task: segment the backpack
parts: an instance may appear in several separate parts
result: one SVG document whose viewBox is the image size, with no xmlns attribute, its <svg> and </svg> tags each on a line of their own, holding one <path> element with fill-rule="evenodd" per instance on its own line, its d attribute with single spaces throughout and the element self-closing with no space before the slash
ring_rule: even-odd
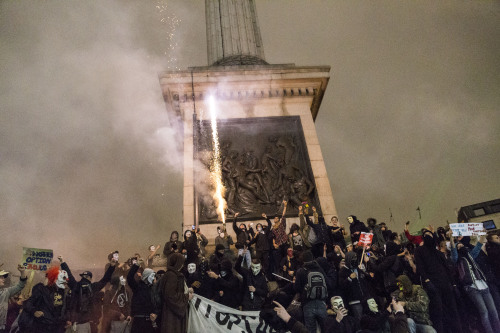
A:
<svg viewBox="0 0 500 333">
<path fill-rule="evenodd" d="M 83 313 L 88 312 L 91 310 L 93 294 L 91 284 L 89 283 L 87 284 L 80 284 L 79 288 L 79 292 L 78 311 Z"/>
<path fill-rule="evenodd" d="M 324 276 L 321 272 L 317 271 L 307 271 L 307 283 L 305 287 L 305 295 L 307 299 L 312 300 L 323 300 L 327 298 L 327 290 L 326 281 Z"/>
</svg>

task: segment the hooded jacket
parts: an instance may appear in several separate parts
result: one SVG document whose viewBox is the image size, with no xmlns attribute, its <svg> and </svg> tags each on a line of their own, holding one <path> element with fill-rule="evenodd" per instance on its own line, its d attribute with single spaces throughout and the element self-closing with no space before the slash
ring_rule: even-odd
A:
<svg viewBox="0 0 500 333">
<path fill-rule="evenodd" d="M 181 251 L 182 247 L 182 243 L 179 239 L 179 234 L 177 231 L 173 231 L 171 234 L 169 241 L 167 242 L 166 243 L 163 250 L 163 254 L 168 258 L 172 253 Z M 173 241 L 173 235 L 176 234 L 177 234 L 177 240 Z M 176 245 L 174 247 L 177 249 L 173 251 L 171 249 L 174 244 Z"/>
<path fill-rule="evenodd" d="M 410 279 L 405 275 L 399 275 L 396 280 L 402 285 L 402 290 L 399 291 L 397 299 L 406 303 L 405 305 L 405 309 L 407 316 L 413 319 L 417 324 L 428 325 L 432 325 L 429 315 L 429 298 L 427 294 L 423 288 L 419 285 L 413 285 Z"/>
<path fill-rule="evenodd" d="M 452 278 L 451 277 L 451 273 L 448 268 L 444 254 L 436 249 L 436 236 L 431 237 L 427 236 L 423 237 L 424 245 L 422 246 L 418 246 L 415 251 L 415 263 L 417 268 L 417 272 L 421 277 L 423 282 L 429 279 L 434 284 L 439 284 L 436 287 L 444 285 L 451 285 Z"/>
<path fill-rule="evenodd" d="M 360 302 L 369 298 L 371 298 L 369 294 L 369 290 L 364 272 L 359 269 L 355 266 L 353 266 L 353 262 L 357 257 L 356 253 L 352 252 L 346 252 L 345 259 L 346 265 L 340 269 L 339 274 L 339 284 L 340 288 L 344 290 L 347 302 Z M 357 278 L 350 278 L 350 275 L 355 271 L 357 271 Z M 356 264 L 359 263 L 356 259 Z"/>
<path fill-rule="evenodd" d="M 353 222 L 351 223 L 349 227 L 351 236 L 351 239 L 352 243 L 357 242 L 359 241 L 360 233 L 362 232 L 366 232 L 370 231 L 368 229 L 363 222 L 359 221 L 356 216 L 352 215 L 350 216 L 353 218 Z M 359 232 L 359 235 L 354 233 Z"/>
</svg>

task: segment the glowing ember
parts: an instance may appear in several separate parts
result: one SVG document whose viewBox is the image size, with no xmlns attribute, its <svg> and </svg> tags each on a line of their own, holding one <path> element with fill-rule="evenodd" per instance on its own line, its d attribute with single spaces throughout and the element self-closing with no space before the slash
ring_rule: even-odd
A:
<svg viewBox="0 0 500 333">
<path fill-rule="evenodd" d="M 217 211 L 218 215 L 225 225 L 225 217 L 224 213 L 226 206 L 226 202 L 224 198 L 225 189 L 222 182 L 222 174 L 221 163 L 220 150 L 217 126 L 217 122 L 216 105 L 214 97 L 210 96 L 208 100 L 211 117 L 212 135 L 213 147 L 214 151 L 211 168 L 211 178 L 213 182 L 215 188 L 215 192 L 213 197 L 217 206 Z"/>
</svg>

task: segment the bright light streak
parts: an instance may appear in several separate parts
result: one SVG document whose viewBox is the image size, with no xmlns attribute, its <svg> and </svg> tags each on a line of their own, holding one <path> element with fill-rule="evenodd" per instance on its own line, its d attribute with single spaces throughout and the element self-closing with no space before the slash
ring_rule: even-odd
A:
<svg viewBox="0 0 500 333">
<path fill-rule="evenodd" d="M 211 168 L 211 178 L 215 188 L 215 192 L 213 197 L 217 206 L 217 211 L 218 215 L 223 223 L 225 225 L 225 216 L 224 212 L 226 207 L 226 202 L 224 198 L 225 189 L 222 182 L 222 172 L 219 140 L 217 126 L 217 108 L 214 96 L 209 96 L 208 101 L 210 111 L 211 119 L 212 134 L 213 148 L 214 151 Z"/>
</svg>

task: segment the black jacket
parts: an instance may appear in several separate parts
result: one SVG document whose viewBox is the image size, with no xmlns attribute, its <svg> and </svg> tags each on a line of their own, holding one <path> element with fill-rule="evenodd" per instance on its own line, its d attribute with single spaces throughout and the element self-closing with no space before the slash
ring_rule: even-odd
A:
<svg viewBox="0 0 500 333">
<path fill-rule="evenodd" d="M 134 316 L 141 315 L 148 316 L 153 313 L 159 316 L 161 309 L 157 303 L 156 305 L 157 299 L 154 294 L 154 290 L 152 286 L 147 284 L 141 280 L 138 283 L 134 278 L 134 276 L 139 269 L 139 265 L 133 265 L 129 272 L 127 276 L 127 282 L 133 292 L 131 304 L 131 315 Z"/>
<path fill-rule="evenodd" d="M 243 311 L 254 310 L 260 310 L 263 304 L 268 293 L 268 289 L 267 282 L 266 278 L 262 270 L 257 275 L 253 275 L 252 271 L 241 266 L 243 256 L 239 256 L 235 266 L 236 271 L 243 277 L 243 296 L 242 305 Z M 256 288 L 255 292 L 251 293 L 248 288 L 248 286 L 253 286 Z"/>
</svg>

